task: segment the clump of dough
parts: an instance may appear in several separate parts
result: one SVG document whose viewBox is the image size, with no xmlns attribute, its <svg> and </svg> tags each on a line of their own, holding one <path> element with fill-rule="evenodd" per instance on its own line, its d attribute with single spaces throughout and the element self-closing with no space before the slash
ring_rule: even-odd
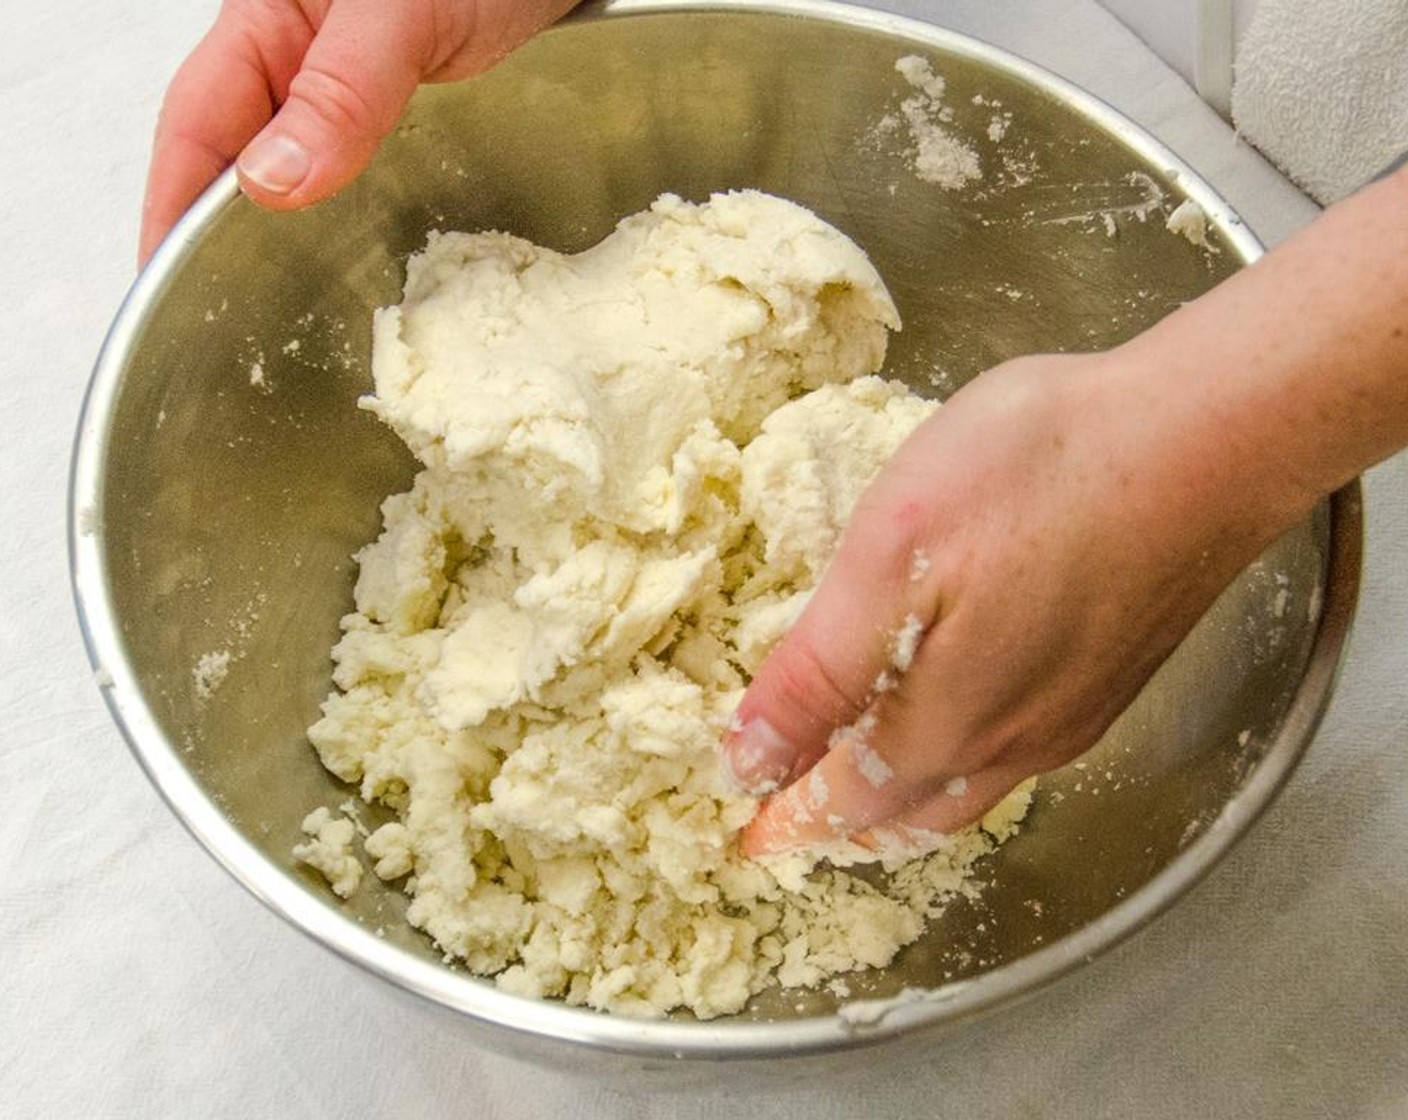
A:
<svg viewBox="0 0 1408 1120">
<path fill-rule="evenodd" d="M 1215 254 L 1221 252 L 1209 239 L 1209 224 L 1207 212 L 1196 202 L 1191 199 L 1185 199 L 1170 214 L 1165 224 L 1167 230 L 1182 236 L 1191 243 Z"/>
<path fill-rule="evenodd" d="M 724 780 L 715 749 L 747 681 L 814 587 L 859 492 L 933 405 L 875 376 L 899 317 L 877 273 L 853 242 L 800 207 L 751 191 L 692 205 L 667 195 L 591 251 L 567 257 L 504 234 L 436 234 L 410 264 L 403 303 L 376 316 L 373 409 L 404 438 L 425 465 L 409 492 L 386 499 L 382 536 L 361 552 L 355 611 L 343 620 L 332 693 L 309 736 L 328 769 L 399 815 L 365 841 L 378 877 L 404 881 L 410 917 L 446 954 L 510 991 L 641 1016 L 686 1007 L 702 1018 L 735 1012 L 768 984 L 811 985 L 848 970 L 883 966 L 964 883 L 969 865 L 996 842 L 979 827 L 951 837 L 884 889 L 797 855 L 766 864 L 743 859 L 735 839 L 756 808 Z"/>
<path fill-rule="evenodd" d="M 356 833 L 355 822 L 347 817 L 335 818 L 326 807 L 320 807 L 308 814 L 302 822 L 301 829 L 310 839 L 295 846 L 292 852 L 295 858 L 317 870 L 328 882 L 335 893 L 344 898 L 349 897 L 359 886 L 364 868 L 353 852 L 353 843 Z"/>
</svg>

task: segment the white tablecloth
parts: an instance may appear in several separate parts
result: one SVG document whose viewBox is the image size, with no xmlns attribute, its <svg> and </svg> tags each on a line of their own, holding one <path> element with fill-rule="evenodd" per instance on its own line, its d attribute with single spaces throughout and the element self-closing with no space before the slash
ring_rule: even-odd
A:
<svg viewBox="0 0 1408 1120">
<path fill-rule="evenodd" d="M 0 787 L 6 791 L 0 838 L 0 1114 L 9 1116 L 590 1117 L 1060 1117 L 1401 1117 L 1408 1114 L 1408 528 L 1408 461 L 1393 461 L 1368 479 L 1369 549 L 1361 612 L 1336 700 L 1307 762 L 1270 815 L 1204 885 L 1145 933 L 1090 970 L 932 1047 L 924 1064 L 854 1073 L 746 1100 L 721 1072 L 715 1092 L 633 1097 L 607 1085 L 525 1067 L 471 1046 L 448 1019 L 390 992 L 289 929 L 228 878 L 183 831 L 137 769 L 103 708 L 83 654 L 66 584 L 64 492 L 71 433 L 92 358 L 130 279 L 150 129 L 166 78 L 212 17 L 214 0 L 54 0 L 9 11 L 0 51 L 0 290 L 5 324 L 0 346 Z M 1273 242 L 1309 219 L 1314 210 L 1200 104 L 1185 85 L 1092 0 L 893 0 L 881 5 L 973 32 L 1043 63 L 1112 101 L 1186 156 Z"/>
</svg>

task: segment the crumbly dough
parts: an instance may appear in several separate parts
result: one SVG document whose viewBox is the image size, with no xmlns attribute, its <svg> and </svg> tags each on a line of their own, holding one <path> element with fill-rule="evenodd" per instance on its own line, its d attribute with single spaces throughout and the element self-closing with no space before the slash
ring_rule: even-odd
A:
<svg viewBox="0 0 1408 1120">
<path fill-rule="evenodd" d="M 307 864 L 323 875 L 335 893 L 344 898 L 349 897 L 358 888 L 363 872 L 362 865 L 353 852 L 353 842 L 356 835 L 355 821 L 346 817 L 336 819 L 326 807 L 319 807 L 306 816 L 301 826 L 309 840 L 294 846 L 293 854 L 296 859 Z"/>
<path fill-rule="evenodd" d="M 897 867 L 883 889 L 799 854 L 761 863 L 742 859 L 735 838 L 757 807 L 724 779 L 716 747 L 750 675 L 800 609 L 833 551 L 858 492 L 934 405 L 876 376 L 898 316 L 878 274 L 855 244 L 799 206 L 755 192 L 735 192 L 696 206 L 667 195 L 590 251 L 567 257 L 504 234 L 435 234 L 409 265 L 403 302 L 376 315 L 372 409 L 398 432 L 425 465 L 409 492 L 385 500 L 383 534 L 360 553 L 356 606 L 334 651 L 336 688 L 309 734 L 327 768 L 397 815 L 364 842 L 378 877 L 404 881 L 411 920 L 446 953 L 509 991 L 644 1016 L 683 1007 L 704 1018 L 733 1012 L 768 984 L 814 985 L 844 971 L 887 965 L 1026 809 L 1026 793 L 1015 795 L 1000 822 L 943 839 L 935 855 Z"/>
<path fill-rule="evenodd" d="M 1220 250 L 1208 239 L 1209 225 L 1207 212 L 1196 202 L 1190 199 L 1185 199 L 1172 211 L 1166 222 L 1166 227 L 1169 231 L 1180 235 L 1196 246 L 1206 249 L 1215 254 Z"/>
</svg>

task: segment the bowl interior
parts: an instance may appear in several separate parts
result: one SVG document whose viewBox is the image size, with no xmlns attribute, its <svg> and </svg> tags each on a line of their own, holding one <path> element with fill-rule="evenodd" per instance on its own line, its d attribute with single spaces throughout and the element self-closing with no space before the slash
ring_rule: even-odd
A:
<svg viewBox="0 0 1408 1120">
<path fill-rule="evenodd" d="M 329 687 L 329 652 L 351 599 L 352 553 L 378 532 L 380 500 L 410 483 L 415 464 L 392 434 L 356 405 L 369 386 L 370 311 L 398 299 L 405 260 L 431 229 L 504 229 L 568 252 L 589 246 L 665 190 L 698 199 L 715 190 L 752 186 L 797 200 L 841 228 L 868 251 L 891 287 L 905 320 L 887 369 L 928 394 L 946 395 L 992 363 L 1027 351 L 1105 348 L 1133 334 L 1240 266 L 1251 251 L 1228 225 L 1214 230 L 1215 255 L 1163 229 L 1171 205 L 1202 188 L 1052 92 L 951 40 L 872 20 L 809 19 L 762 11 L 670 11 L 577 20 L 541 37 L 480 81 L 423 90 L 369 172 L 338 199 L 299 215 L 270 215 L 233 196 L 177 260 L 135 325 L 109 422 L 100 516 L 105 573 L 122 642 L 162 732 L 210 798 L 267 857 L 268 867 L 409 951 L 433 960 L 434 947 L 401 921 L 405 899 L 370 876 L 348 905 L 289 857 L 304 813 L 352 794 L 321 768 L 304 735 Z M 980 869 L 990 884 L 977 902 L 954 904 L 892 968 L 852 983 L 858 997 L 976 976 L 1054 943 L 1136 893 L 1225 808 L 1279 734 L 1310 655 L 1326 585 L 1331 518 L 1326 507 L 1276 545 L 1233 586 L 1131 710 L 1084 763 L 1048 778 L 1024 832 Z M 949 127 L 979 154 L 982 180 L 947 192 L 913 173 L 903 129 L 888 123 L 912 90 L 894 64 L 910 52 L 929 58 L 946 80 Z M 836 1001 L 826 993 L 778 993 L 758 1000 L 745 1016 L 785 1018 L 829 1013 Z"/>
</svg>

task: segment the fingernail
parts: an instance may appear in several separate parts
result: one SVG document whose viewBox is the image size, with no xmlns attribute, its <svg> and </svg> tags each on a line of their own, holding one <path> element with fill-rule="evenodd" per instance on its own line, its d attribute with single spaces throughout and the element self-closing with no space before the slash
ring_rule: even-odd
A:
<svg viewBox="0 0 1408 1120">
<path fill-rule="evenodd" d="M 238 159 L 238 169 L 243 176 L 266 191 L 278 194 L 289 194 L 302 183 L 311 169 L 311 159 L 306 149 L 297 141 L 285 135 L 276 134 L 258 137 L 248 145 Z"/>
<path fill-rule="evenodd" d="M 765 718 L 755 718 L 730 731 L 724 742 L 723 759 L 725 770 L 736 784 L 746 792 L 760 796 L 775 791 L 791 771 L 795 752 L 787 741 Z"/>
</svg>

